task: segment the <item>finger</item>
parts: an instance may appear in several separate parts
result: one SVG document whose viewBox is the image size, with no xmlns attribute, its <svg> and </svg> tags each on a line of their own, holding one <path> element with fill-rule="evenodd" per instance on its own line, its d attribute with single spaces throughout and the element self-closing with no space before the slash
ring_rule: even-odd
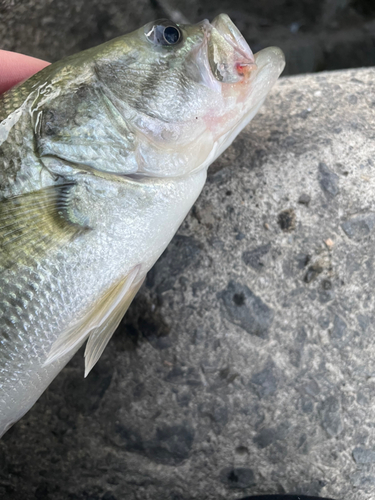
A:
<svg viewBox="0 0 375 500">
<path fill-rule="evenodd" d="M 48 65 L 50 63 L 38 59 L 20 54 L 2 50 L 0 50 L 0 93 L 4 92 L 21 81 L 25 80 Z"/>
</svg>

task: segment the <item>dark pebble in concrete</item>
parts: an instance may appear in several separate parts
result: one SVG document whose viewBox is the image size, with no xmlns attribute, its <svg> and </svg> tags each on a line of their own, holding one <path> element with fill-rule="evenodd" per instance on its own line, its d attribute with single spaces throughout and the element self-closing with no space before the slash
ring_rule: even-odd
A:
<svg viewBox="0 0 375 500">
<path fill-rule="evenodd" d="M 226 289 L 219 293 L 218 296 L 223 302 L 228 319 L 233 323 L 241 327 L 249 333 L 263 338 L 267 336 L 268 332 L 273 320 L 274 312 L 257 296 L 245 285 L 231 281 L 228 285 Z"/>
</svg>

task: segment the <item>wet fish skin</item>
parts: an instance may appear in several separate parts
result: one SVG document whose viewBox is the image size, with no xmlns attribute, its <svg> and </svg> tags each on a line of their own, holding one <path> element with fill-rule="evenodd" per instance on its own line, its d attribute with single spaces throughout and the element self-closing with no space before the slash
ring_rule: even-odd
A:
<svg viewBox="0 0 375 500">
<path fill-rule="evenodd" d="M 208 167 L 256 113 L 285 65 L 283 55 L 278 48 L 265 49 L 254 57 L 243 38 L 227 16 L 221 15 L 211 23 L 205 21 L 193 26 L 174 26 L 182 39 L 171 47 L 150 42 L 149 34 L 155 25 L 151 23 L 134 32 L 51 65 L 0 97 L 0 436 L 27 411 L 84 341 L 88 339 L 85 355 L 86 375 L 96 362 L 149 270 L 168 244 L 203 187 Z"/>
</svg>

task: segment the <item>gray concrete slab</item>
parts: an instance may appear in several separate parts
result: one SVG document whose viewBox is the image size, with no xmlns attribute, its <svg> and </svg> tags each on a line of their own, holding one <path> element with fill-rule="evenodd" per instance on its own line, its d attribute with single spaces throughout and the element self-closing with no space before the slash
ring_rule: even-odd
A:
<svg viewBox="0 0 375 500">
<path fill-rule="evenodd" d="M 251 494 L 292 492 L 346 500 L 372 500 L 375 495 L 375 330 L 374 326 L 375 164 L 375 68 L 285 78 L 280 81 L 253 122 L 211 168 L 206 187 L 178 233 L 151 273 L 129 312 L 92 374 L 84 381 L 82 352 L 66 367 L 35 406 L 0 442 L 0 496 L 9 499 L 70 499 L 235 500 Z"/>
</svg>

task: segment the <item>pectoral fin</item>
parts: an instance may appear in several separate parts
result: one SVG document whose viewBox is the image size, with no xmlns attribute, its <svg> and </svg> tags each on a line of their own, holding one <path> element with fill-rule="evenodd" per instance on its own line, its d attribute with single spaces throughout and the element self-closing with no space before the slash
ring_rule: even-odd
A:
<svg viewBox="0 0 375 500">
<path fill-rule="evenodd" d="M 137 266 L 123 279 L 106 292 L 88 312 L 83 317 L 67 328 L 54 343 L 48 356 L 44 364 L 47 365 L 60 358 L 82 343 L 89 337 L 85 351 L 85 378 L 98 360 L 127 310 L 143 282 L 143 278 L 139 276 L 139 266 Z"/>
<path fill-rule="evenodd" d="M 71 212 L 71 193 L 75 183 L 66 183 L 53 186 L 4 200 L 0 204 L 0 268 L 9 267 L 16 263 L 28 264 L 33 261 L 39 256 L 45 253 L 53 247 L 58 247 L 89 228 L 80 223 Z"/>
</svg>

